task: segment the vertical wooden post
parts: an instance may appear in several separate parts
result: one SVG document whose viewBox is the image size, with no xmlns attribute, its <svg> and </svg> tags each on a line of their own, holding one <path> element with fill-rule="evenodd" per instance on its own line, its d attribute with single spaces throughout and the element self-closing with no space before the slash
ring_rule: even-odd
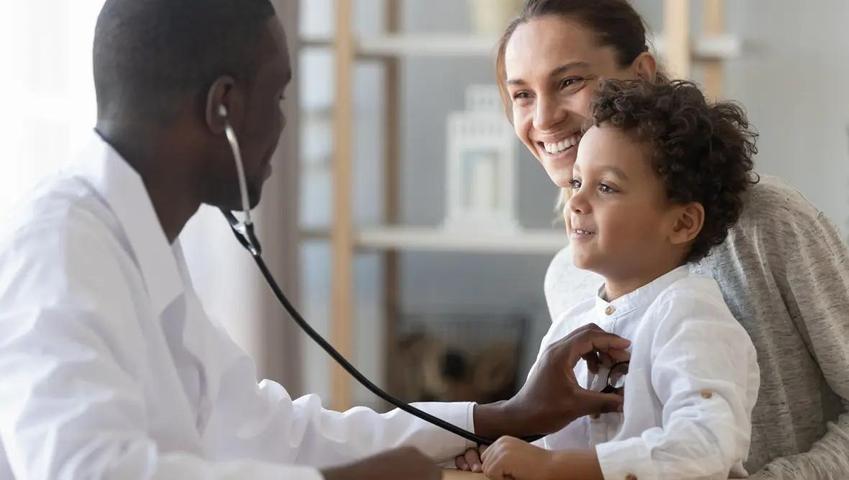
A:
<svg viewBox="0 0 849 480">
<path fill-rule="evenodd" d="M 666 64 L 672 79 L 689 79 L 691 74 L 691 57 L 689 23 L 689 0 L 664 0 L 664 30 L 666 49 Z"/>
<path fill-rule="evenodd" d="M 399 60 L 394 56 L 384 58 L 384 107 L 385 123 L 383 131 L 384 139 L 384 224 L 389 225 L 397 224 L 399 220 L 400 204 L 400 140 L 401 136 L 400 125 L 400 106 L 401 102 Z M 401 280 L 399 270 L 399 252 L 387 249 L 383 254 L 383 287 L 384 336 L 385 340 L 384 377 L 391 392 L 398 392 L 399 383 L 397 368 L 393 369 L 393 360 L 397 354 L 396 347 L 397 327 L 400 311 L 400 300 Z M 396 0 L 384 0 L 386 17 L 385 22 L 386 32 L 390 34 L 399 32 L 400 26 L 400 3 Z"/>
<path fill-rule="evenodd" d="M 717 59 L 707 61 L 704 66 L 704 90 L 707 98 L 714 101 L 718 99 L 722 96 L 722 88 L 724 77 L 724 68 L 722 60 Z M 706 36 L 718 35 L 724 32 L 724 0 L 705 0 L 704 11 L 704 17 L 703 31 Z"/>
<path fill-rule="evenodd" d="M 352 134 L 353 98 L 352 85 L 355 48 L 351 22 L 352 14 L 352 0 L 336 0 L 335 74 L 335 102 L 333 115 L 334 133 L 333 172 L 333 210 L 331 235 L 332 255 L 331 303 L 331 341 L 341 354 L 350 359 L 352 352 L 352 324 L 354 312 L 353 289 L 353 256 L 352 187 Z M 331 364 L 331 408 L 338 410 L 350 408 L 352 404 L 351 380 L 347 373 L 332 360 L 328 359 Z"/>
</svg>

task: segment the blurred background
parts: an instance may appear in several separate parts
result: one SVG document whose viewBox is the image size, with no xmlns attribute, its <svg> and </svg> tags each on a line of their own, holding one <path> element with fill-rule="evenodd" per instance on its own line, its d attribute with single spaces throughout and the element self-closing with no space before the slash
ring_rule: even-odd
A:
<svg viewBox="0 0 849 480">
<path fill-rule="evenodd" d="M 282 285 L 309 320 L 369 376 L 406 399 L 490 400 L 509 395 L 525 375 L 550 320 L 541 288 L 548 261 L 566 242 L 553 210 L 557 192 L 535 160 L 515 141 L 494 97 L 494 46 L 501 29 L 518 8 L 516 0 L 274 0 L 289 37 L 296 77 L 287 94 L 289 123 L 276 156 L 275 174 L 258 213 L 266 253 Z M 788 0 L 633 0 L 654 35 L 653 45 L 672 71 L 700 82 L 712 96 L 740 101 L 760 134 L 757 170 L 779 176 L 800 190 L 847 234 L 849 226 L 849 1 L 833 0 L 800 3 Z M 0 117 L 0 215 L 6 215 L 33 184 L 72 160 L 94 125 L 95 108 L 90 59 L 94 22 L 103 0 L 0 1 L 0 80 L 5 110 Z M 331 365 L 326 355 L 290 326 L 217 214 L 204 210 L 188 226 L 182 238 L 196 285 L 208 309 L 256 359 L 262 375 L 282 381 L 292 395 L 320 392 L 334 408 L 359 404 L 386 408 Z"/>
</svg>

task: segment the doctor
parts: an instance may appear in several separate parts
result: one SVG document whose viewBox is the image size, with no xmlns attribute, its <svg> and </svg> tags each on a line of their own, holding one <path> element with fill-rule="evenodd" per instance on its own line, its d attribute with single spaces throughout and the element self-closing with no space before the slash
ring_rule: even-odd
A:
<svg viewBox="0 0 849 480">
<path fill-rule="evenodd" d="M 97 23 L 93 53 L 99 117 L 89 147 L 74 166 L 40 187 L 5 227 L 0 244 L 0 478 L 43 479 L 80 478 L 152 479 L 157 478 L 349 479 L 440 479 L 435 461 L 447 460 L 470 446 L 467 442 L 396 410 L 382 415 L 361 407 L 344 412 L 326 411 L 315 394 L 292 400 L 281 385 L 267 381 L 256 384 L 254 362 L 207 318 L 190 283 L 177 236 L 202 203 L 235 210 L 241 209 L 234 161 L 225 136 L 225 122 L 231 123 L 241 142 L 251 206 L 259 203 L 263 183 L 271 173 L 270 160 L 285 122 L 278 107 L 292 74 L 284 33 L 268 0 L 107 0 Z M 579 416 L 620 408 L 619 397 L 583 391 L 567 374 L 579 359 L 606 352 L 616 356 L 628 342 L 590 327 L 558 343 L 542 354 L 537 372 L 514 398 L 494 404 L 422 404 L 427 411 L 488 438 L 553 432 Z"/>
</svg>

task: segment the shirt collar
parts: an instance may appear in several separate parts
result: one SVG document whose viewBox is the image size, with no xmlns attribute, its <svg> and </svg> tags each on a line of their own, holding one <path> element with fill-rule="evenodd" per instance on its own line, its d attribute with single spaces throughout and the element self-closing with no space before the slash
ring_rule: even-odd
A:
<svg viewBox="0 0 849 480">
<path fill-rule="evenodd" d="M 672 270 L 628 294 L 622 296 L 611 302 L 604 300 L 601 294 L 604 288 L 603 283 L 597 294 L 594 310 L 600 314 L 606 316 L 621 316 L 639 309 L 645 309 L 654 301 L 661 292 L 677 281 L 689 275 L 689 267 L 685 265 Z"/>
<path fill-rule="evenodd" d="M 178 245 L 172 248 L 159 221 L 148 193 L 140 175 L 129 165 L 123 157 L 96 132 L 92 132 L 91 138 L 75 165 L 74 171 L 100 195 L 111 210 L 123 230 L 142 275 L 155 312 L 159 316 L 172 301 L 184 291 L 184 285 L 176 254 L 179 249 Z"/>
</svg>

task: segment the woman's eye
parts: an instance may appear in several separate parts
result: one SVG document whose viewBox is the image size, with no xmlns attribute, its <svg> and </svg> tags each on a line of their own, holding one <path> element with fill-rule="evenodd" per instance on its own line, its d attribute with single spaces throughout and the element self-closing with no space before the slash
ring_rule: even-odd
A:
<svg viewBox="0 0 849 480">
<path fill-rule="evenodd" d="M 576 91 L 585 83 L 585 79 L 581 77 L 571 77 L 563 79 L 560 83 L 561 90 Z"/>
<path fill-rule="evenodd" d="M 569 181 L 569 185 L 572 189 L 576 190 L 580 189 L 581 185 L 581 181 L 577 179 L 573 179 Z"/>
<path fill-rule="evenodd" d="M 530 98 L 530 94 L 526 91 L 519 91 L 514 94 L 513 97 L 514 100 L 517 101 L 525 100 Z"/>
</svg>

